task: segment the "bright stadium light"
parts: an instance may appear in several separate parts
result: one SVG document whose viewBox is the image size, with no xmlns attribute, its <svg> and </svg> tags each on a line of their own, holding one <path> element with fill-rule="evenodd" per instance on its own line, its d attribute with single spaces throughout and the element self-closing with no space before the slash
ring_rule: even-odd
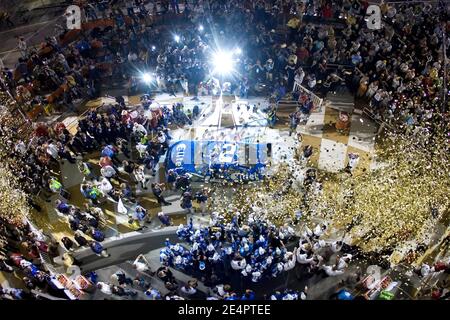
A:
<svg viewBox="0 0 450 320">
<path fill-rule="evenodd" d="M 233 54 L 228 52 L 219 51 L 214 54 L 212 58 L 212 62 L 214 67 L 214 73 L 217 73 L 221 75 L 225 75 L 230 73 L 234 70 L 234 65 Z"/>
<path fill-rule="evenodd" d="M 198 29 L 201 33 L 204 29 L 203 25 L 200 25 L 198 28 Z"/>
<path fill-rule="evenodd" d="M 174 39 L 178 44 L 180 41 L 180 36 L 179 35 L 175 35 L 174 38 Z"/>
<path fill-rule="evenodd" d="M 149 73 L 144 73 L 142 76 L 143 83 L 144 81 L 146 84 L 150 84 L 153 80 L 153 76 Z"/>
</svg>

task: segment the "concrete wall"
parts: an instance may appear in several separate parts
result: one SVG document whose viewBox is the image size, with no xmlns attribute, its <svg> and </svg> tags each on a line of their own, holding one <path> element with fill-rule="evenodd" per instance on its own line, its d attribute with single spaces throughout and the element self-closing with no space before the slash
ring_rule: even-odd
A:
<svg viewBox="0 0 450 320">
<path fill-rule="evenodd" d="M 89 247 L 74 252 L 73 256 L 82 263 L 81 271 L 85 272 L 95 270 L 109 266 L 118 264 L 128 260 L 134 260 L 140 253 L 145 254 L 153 250 L 163 247 L 165 239 L 169 238 L 173 243 L 178 241 L 176 234 L 177 227 L 169 227 L 158 230 L 150 231 L 145 233 L 133 232 L 111 238 L 101 243 L 106 250 L 111 255 L 107 258 L 96 256 Z"/>
</svg>

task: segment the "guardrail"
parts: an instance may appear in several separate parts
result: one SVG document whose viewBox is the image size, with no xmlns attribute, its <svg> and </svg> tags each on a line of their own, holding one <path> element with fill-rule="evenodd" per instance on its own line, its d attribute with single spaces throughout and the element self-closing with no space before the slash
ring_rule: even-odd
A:
<svg viewBox="0 0 450 320">
<path fill-rule="evenodd" d="M 69 300 L 67 299 L 66 299 L 55 297 L 49 294 L 44 293 L 33 289 L 31 292 L 32 293 L 37 296 L 50 300 Z"/>
<path fill-rule="evenodd" d="M 103 246 L 111 256 L 109 257 L 99 257 L 88 247 L 77 250 L 73 253 L 73 257 L 82 263 L 82 271 L 85 272 L 96 270 L 109 266 L 118 264 L 128 260 L 134 260 L 139 253 L 151 251 L 162 247 L 166 238 L 174 242 L 179 242 L 178 238 L 176 234 L 177 227 L 173 226 L 156 230 L 152 230 L 144 233 L 132 232 L 109 238 L 102 242 Z"/>
<path fill-rule="evenodd" d="M 307 89 L 303 86 L 297 81 L 294 82 L 294 87 L 292 91 L 293 92 L 297 92 L 301 91 L 305 92 L 311 96 L 312 98 L 314 109 L 320 110 L 321 107 L 323 103 L 324 99 L 318 96 L 311 91 Z"/>
</svg>

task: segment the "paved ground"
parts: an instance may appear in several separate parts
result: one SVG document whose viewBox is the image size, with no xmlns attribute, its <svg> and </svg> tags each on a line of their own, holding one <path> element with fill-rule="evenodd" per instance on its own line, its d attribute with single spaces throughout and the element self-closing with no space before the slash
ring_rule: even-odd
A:
<svg viewBox="0 0 450 320">
<path fill-rule="evenodd" d="M 9 29 L 4 27 L 0 29 L 0 40 L 2 44 L 0 53 L 0 57 L 3 61 L 6 67 L 13 68 L 16 64 L 20 54 L 17 49 L 17 37 L 22 36 L 27 40 L 28 47 L 38 46 L 44 41 L 47 36 L 55 35 L 55 25 L 58 24 L 62 25 L 65 21 L 62 15 L 65 6 L 42 9 L 38 8 L 43 6 L 37 0 L 22 9 L 12 8 L 13 12 L 18 11 L 12 18 L 13 22 L 17 25 Z M 25 17 L 27 21 L 24 25 L 23 17 Z M 43 3 L 46 5 L 52 1 L 47 1 Z M 61 2 L 62 1 L 53 1 L 53 4 Z M 25 14 L 22 10 L 26 10 Z"/>
</svg>

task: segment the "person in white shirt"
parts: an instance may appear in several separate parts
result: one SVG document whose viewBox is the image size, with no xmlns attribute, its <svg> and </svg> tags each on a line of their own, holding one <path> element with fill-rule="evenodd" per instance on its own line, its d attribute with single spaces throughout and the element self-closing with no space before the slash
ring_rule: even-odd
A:
<svg viewBox="0 0 450 320">
<path fill-rule="evenodd" d="M 343 244 L 341 241 L 333 241 L 330 246 L 332 252 L 335 253 L 339 252 L 342 248 Z"/>
<path fill-rule="evenodd" d="M 297 294 L 293 292 L 294 293 L 289 293 L 285 294 L 282 298 L 282 300 L 298 300 L 298 294 Z"/>
<path fill-rule="evenodd" d="M 22 269 L 24 269 L 32 265 L 32 263 L 24 259 L 20 260 L 19 264 Z"/>
<path fill-rule="evenodd" d="M 434 268 L 433 266 L 433 268 L 428 265 L 429 264 L 424 263 L 421 267 L 420 272 L 421 276 L 424 277 L 428 276 L 431 273 L 435 271 Z"/>
<path fill-rule="evenodd" d="M 305 76 L 305 72 L 304 71 L 301 67 L 297 69 L 296 74 L 294 78 L 295 82 L 299 84 L 302 84 Z"/>
<path fill-rule="evenodd" d="M 211 260 L 215 263 L 219 261 L 221 257 L 219 253 L 216 251 L 210 259 Z"/>
<path fill-rule="evenodd" d="M 106 196 L 113 190 L 113 186 L 112 185 L 107 178 L 103 178 L 98 186 L 99 190 Z M 103 168 L 102 169 L 103 171 Z"/>
<path fill-rule="evenodd" d="M 231 287 L 229 285 L 225 285 L 222 284 L 218 285 L 212 290 L 215 291 L 218 296 L 222 298 L 223 297 L 230 291 Z"/>
<path fill-rule="evenodd" d="M 102 176 L 109 179 L 110 178 L 114 177 L 117 173 L 113 167 L 108 165 L 104 166 L 100 169 Z"/>
<path fill-rule="evenodd" d="M 312 251 L 315 252 L 317 252 L 326 246 L 326 244 L 324 240 L 320 240 L 316 242 L 313 245 Z"/>
<path fill-rule="evenodd" d="M 146 152 L 147 152 L 147 145 L 139 143 L 136 145 L 136 149 L 138 152 L 140 157 L 142 158 L 144 157 Z"/>
<path fill-rule="evenodd" d="M 158 133 L 157 139 L 160 144 L 164 144 L 166 141 L 166 135 L 162 132 L 161 131 L 159 132 Z"/>
<path fill-rule="evenodd" d="M 241 274 L 245 277 L 246 277 L 251 274 L 252 270 L 252 266 L 249 264 L 247 264 L 245 268 L 241 271 Z"/>
<path fill-rule="evenodd" d="M 344 272 L 344 270 L 337 270 L 334 266 L 324 265 L 323 264 L 322 268 L 328 276 L 335 276 L 342 275 Z"/>
<path fill-rule="evenodd" d="M 317 224 L 314 230 L 314 235 L 317 237 L 319 237 L 323 235 L 327 228 L 326 224 L 320 224 L 319 222 L 318 226 Z"/>
<path fill-rule="evenodd" d="M 189 296 L 196 294 L 197 290 L 194 288 L 188 285 L 184 285 L 186 286 L 182 286 L 180 290 L 185 294 Z"/>
<path fill-rule="evenodd" d="M 51 144 L 48 144 L 46 151 L 52 158 L 58 161 L 59 159 L 58 149 L 56 145 L 53 143 L 49 143 Z"/>
<path fill-rule="evenodd" d="M 305 228 L 302 234 L 302 238 L 307 239 L 311 238 L 314 234 L 313 233 L 309 228 L 308 226 L 305 226 Z"/>
<path fill-rule="evenodd" d="M 300 300 L 306 300 L 307 298 L 307 294 L 308 288 L 306 285 L 304 289 L 301 293 L 300 291 Z"/>
<path fill-rule="evenodd" d="M 296 247 L 293 252 L 287 252 L 284 257 L 285 260 L 284 265 L 284 271 L 288 271 L 294 268 L 296 264 L 296 253 L 298 249 Z"/>
<path fill-rule="evenodd" d="M 336 259 L 336 268 L 339 270 L 344 270 L 346 267 L 347 269 L 348 264 L 347 262 L 351 261 L 352 257 L 352 255 L 350 254 L 349 254 L 342 256 L 342 257 L 338 255 Z"/>
<path fill-rule="evenodd" d="M 133 133 L 135 134 L 140 133 L 140 134 L 145 136 L 147 135 L 147 131 L 144 126 L 138 123 L 134 123 L 133 128 Z"/>
<path fill-rule="evenodd" d="M 135 178 L 138 183 L 141 183 L 143 189 L 147 189 L 146 183 L 147 185 L 148 180 L 145 175 L 144 171 L 144 167 L 142 166 L 140 166 L 134 170 L 134 174 Z"/>
<path fill-rule="evenodd" d="M 27 147 L 24 142 L 20 140 L 16 145 L 15 147 L 15 151 L 19 152 L 20 154 L 25 155 L 26 151 L 27 151 Z"/>
<path fill-rule="evenodd" d="M 166 296 L 166 300 L 185 300 L 185 299 L 177 295 L 174 295 L 170 296 Z"/>
<path fill-rule="evenodd" d="M 129 56 L 127 57 L 129 62 L 132 63 L 134 63 L 138 58 L 137 54 L 135 52 L 131 52 L 127 55 Z"/>
<path fill-rule="evenodd" d="M 159 131 L 157 135 L 157 139 L 158 141 L 162 146 L 164 150 L 168 148 L 168 144 L 166 134 L 163 132 Z"/>
<path fill-rule="evenodd" d="M 348 165 L 350 171 L 353 171 L 357 165 L 359 161 L 359 156 L 358 154 L 350 153 L 348 155 L 349 160 Z"/>
<path fill-rule="evenodd" d="M 28 50 L 27 44 L 24 38 L 23 37 L 19 37 L 18 46 L 18 48 L 22 56 L 22 58 L 26 58 L 27 56 L 27 48 Z"/>
<path fill-rule="evenodd" d="M 143 254 L 139 254 L 133 263 L 133 266 L 138 272 L 143 273 L 150 272 L 151 274 L 151 270 L 149 264 L 149 263 Z M 142 261 L 144 262 L 141 262 Z"/>
<path fill-rule="evenodd" d="M 188 87 L 188 81 L 186 77 L 184 76 L 182 76 L 180 80 L 180 83 L 185 93 L 185 95 L 188 95 L 189 92 Z"/>
<path fill-rule="evenodd" d="M 296 258 L 298 263 L 301 264 L 310 264 L 314 260 L 312 256 L 309 258 L 308 259 L 308 254 L 299 249 L 297 249 L 296 254 Z"/>
<path fill-rule="evenodd" d="M 98 282 L 97 284 L 97 288 L 101 290 L 101 292 L 107 295 L 112 295 L 111 285 L 104 282 Z"/>
<path fill-rule="evenodd" d="M 214 226 L 218 224 L 221 219 L 222 221 L 223 217 L 217 212 L 212 212 L 210 216 L 209 226 L 210 224 L 210 226 Z"/>
<path fill-rule="evenodd" d="M 231 266 L 233 269 L 234 270 L 241 270 L 245 268 L 247 264 L 246 259 L 242 257 L 239 255 L 237 255 L 231 262 Z"/>
<path fill-rule="evenodd" d="M 309 88 L 312 89 L 315 87 L 316 83 L 316 79 L 314 74 L 313 74 L 309 76 L 308 83 Z"/>
<path fill-rule="evenodd" d="M 252 272 L 252 282 L 256 283 L 261 279 L 262 275 L 262 274 L 259 270 L 255 270 L 257 271 Z"/>
</svg>

